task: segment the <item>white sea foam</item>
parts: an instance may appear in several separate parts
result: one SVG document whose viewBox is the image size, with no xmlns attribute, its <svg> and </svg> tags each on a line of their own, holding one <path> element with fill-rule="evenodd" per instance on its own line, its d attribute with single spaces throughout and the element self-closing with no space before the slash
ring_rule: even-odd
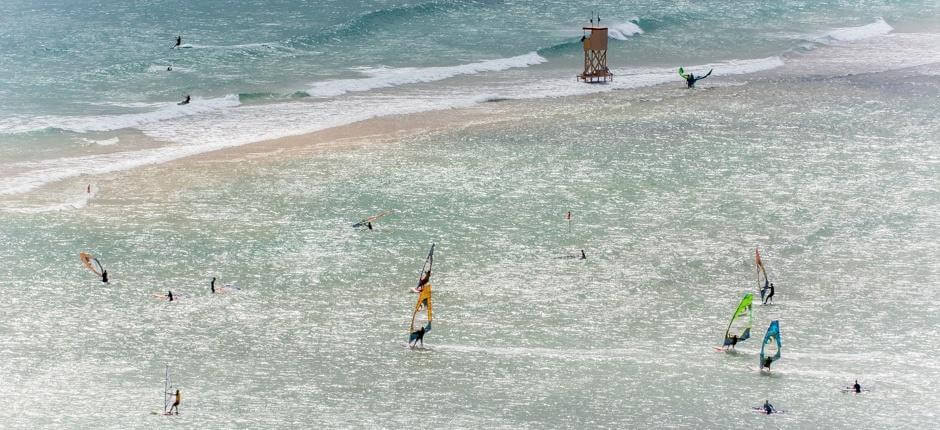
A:
<svg viewBox="0 0 940 430">
<path fill-rule="evenodd" d="M 844 42 L 855 41 L 885 35 L 893 31 L 893 27 L 886 23 L 882 18 L 879 18 L 873 23 L 862 26 L 841 28 L 830 31 L 818 39 L 820 42 Z"/>
<path fill-rule="evenodd" d="M 608 37 L 619 40 L 627 40 L 629 37 L 644 33 L 641 27 L 634 22 L 630 21 L 613 25 L 608 28 Z"/>
<path fill-rule="evenodd" d="M 53 128 L 81 133 L 95 131 L 109 131 L 133 127 L 137 127 L 156 122 L 165 121 L 191 115 L 211 113 L 220 109 L 238 106 L 239 102 L 237 95 L 229 95 L 220 98 L 206 99 L 193 98 L 191 103 L 186 105 L 179 105 L 175 103 L 168 103 L 153 111 L 129 114 L 111 115 L 76 116 L 60 116 L 10 117 L 0 120 L 0 134 L 16 134 Z"/>
<path fill-rule="evenodd" d="M 307 92 L 312 96 L 325 97 L 337 96 L 350 92 L 359 92 L 408 84 L 437 81 L 461 75 L 467 75 L 525 67 L 542 63 L 548 61 L 535 52 L 513 57 L 487 60 L 462 65 L 419 68 L 379 68 L 357 69 L 369 77 L 363 78 L 332 80 L 314 83 Z"/>
<path fill-rule="evenodd" d="M 120 139 L 117 137 L 112 138 L 99 140 L 90 139 L 86 138 L 82 138 L 83 141 L 97 145 L 104 146 L 108 146 L 113 145 L 119 143 Z"/>
</svg>

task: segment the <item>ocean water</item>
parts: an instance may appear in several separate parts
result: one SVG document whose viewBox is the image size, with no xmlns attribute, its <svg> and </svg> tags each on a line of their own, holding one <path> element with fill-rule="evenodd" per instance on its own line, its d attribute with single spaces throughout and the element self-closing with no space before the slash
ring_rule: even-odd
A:
<svg viewBox="0 0 940 430">
<path fill-rule="evenodd" d="M 0 340 L 0 378 L 9 396 L 0 418 L 8 428 L 320 428 L 737 428 L 931 428 L 940 421 L 933 406 L 940 374 L 930 330 L 940 322 L 936 305 L 940 220 L 940 115 L 940 28 L 936 2 L 612 3 L 587 7 L 551 2 L 305 3 L 153 2 L 141 5 L 12 1 L 1 4 L 0 166 L 0 281 L 6 294 Z M 379 116 L 422 112 L 446 126 L 433 132 L 365 137 L 327 147 L 250 151 L 256 141 L 329 128 Z M 752 253 L 757 245 L 777 290 L 774 305 L 755 307 L 754 336 L 731 354 L 714 351 L 742 294 L 757 291 Z M 577 84 L 579 28 L 594 8 L 613 29 L 610 54 L 616 81 L 607 85 Z M 405 346 L 415 295 L 410 293 L 430 244 L 435 242 L 434 325 L 423 351 Z M 757 371 L 759 341 L 771 319 L 780 321 L 784 355 L 770 374 Z M 181 416 L 161 417 L 166 365 L 184 396 Z M 113 281 L 104 286 L 78 262 L 79 250 L 99 255 Z M 690 92 L 674 73 L 677 65 L 716 72 Z M 348 227 L 361 217 L 392 210 L 370 233 Z M 241 289 L 213 297 L 207 287 L 212 275 Z M 767 398 L 786 413 L 769 417 L 751 411 Z M 871 391 L 856 396 L 839 391 L 856 380 Z M 178 32 L 191 48 L 168 50 Z M 169 303 L 154 297 L 169 290 L 180 300 Z M 174 104 L 187 92 L 195 101 L 186 107 Z M 584 248 L 589 259 L 568 258 Z"/>
</svg>

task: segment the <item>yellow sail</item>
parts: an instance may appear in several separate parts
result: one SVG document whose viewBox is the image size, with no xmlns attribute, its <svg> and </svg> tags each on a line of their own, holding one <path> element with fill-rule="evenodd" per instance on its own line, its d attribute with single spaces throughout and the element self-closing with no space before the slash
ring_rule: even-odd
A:
<svg viewBox="0 0 940 430">
<path fill-rule="evenodd" d="M 432 319 L 431 284 L 429 283 L 424 285 L 423 289 L 420 291 L 417 302 L 414 308 L 413 314 L 410 326 L 410 332 L 415 332 L 415 322 L 418 315 L 422 309 L 422 307 L 426 307 L 426 317 L 428 326 L 430 326 Z"/>
<path fill-rule="evenodd" d="M 100 268 L 100 263 L 98 263 L 96 259 L 90 254 L 85 252 L 80 252 L 79 255 L 80 259 L 85 267 L 100 277 L 102 275 L 100 270 L 96 269 L 95 264 Z"/>
</svg>

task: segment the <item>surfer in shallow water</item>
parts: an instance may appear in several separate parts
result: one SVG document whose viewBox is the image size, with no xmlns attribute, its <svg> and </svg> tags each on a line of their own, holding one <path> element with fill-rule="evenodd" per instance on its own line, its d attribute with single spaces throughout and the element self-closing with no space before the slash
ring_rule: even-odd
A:
<svg viewBox="0 0 940 430">
<path fill-rule="evenodd" d="M 713 70 L 709 70 L 709 71 L 706 75 L 699 77 L 695 77 L 693 73 L 689 72 L 690 73 L 684 73 L 684 69 L 680 68 L 679 71 L 680 76 L 686 80 L 687 86 L 689 89 L 694 88 L 695 83 L 700 80 L 707 78 L 711 74 Z"/>
</svg>

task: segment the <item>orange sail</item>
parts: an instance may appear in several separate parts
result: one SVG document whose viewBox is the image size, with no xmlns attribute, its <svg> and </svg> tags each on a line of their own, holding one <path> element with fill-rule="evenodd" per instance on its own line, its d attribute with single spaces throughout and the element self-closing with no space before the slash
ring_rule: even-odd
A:
<svg viewBox="0 0 940 430">
<path fill-rule="evenodd" d="M 79 255 L 80 259 L 85 267 L 97 275 L 102 276 L 100 263 L 90 254 L 85 252 L 80 252 Z"/>
</svg>

